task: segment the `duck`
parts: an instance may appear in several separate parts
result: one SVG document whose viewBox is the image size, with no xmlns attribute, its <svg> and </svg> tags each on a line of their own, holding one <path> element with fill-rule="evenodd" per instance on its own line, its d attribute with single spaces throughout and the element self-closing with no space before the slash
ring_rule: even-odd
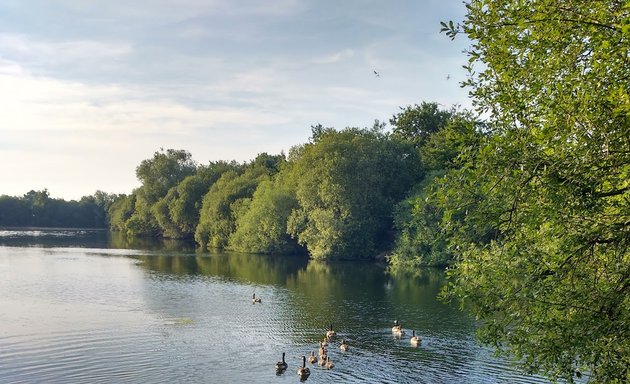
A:
<svg viewBox="0 0 630 384">
<path fill-rule="evenodd" d="M 317 362 L 317 358 L 312 350 L 311 353 L 309 357 L 309 363 L 314 364 Z"/>
<path fill-rule="evenodd" d="M 326 338 L 331 339 L 335 337 L 336 336 L 336 332 L 333 330 L 333 326 L 334 325 L 330 324 L 330 328 L 327 332 L 326 334 Z"/>
<path fill-rule="evenodd" d="M 349 346 L 346 342 L 345 344 L 345 340 L 342 340 L 340 347 L 341 350 L 344 351 L 344 352 L 349 350 Z"/>
<path fill-rule="evenodd" d="M 326 367 L 327 369 L 331 369 L 335 366 L 333 362 L 331 361 L 329 357 L 327 357 L 326 362 Z"/>
<path fill-rule="evenodd" d="M 306 367 L 306 357 L 304 356 L 302 356 L 303 363 L 302 366 L 297 369 L 297 375 L 300 376 L 301 379 L 303 379 L 307 378 L 310 374 L 310 369 Z"/>
<path fill-rule="evenodd" d="M 263 302 L 261 298 L 256 298 L 255 292 L 254 294 L 253 292 L 252 300 L 252 304 L 259 303 Z"/>
<path fill-rule="evenodd" d="M 410 340 L 410 342 L 411 344 L 416 346 L 420 343 L 421 339 L 415 335 L 415 330 L 412 331 L 412 336 Z"/>
<path fill-rule="evenodd" d="M 285 361 L 285 352 L 283 352 L 282 355 L 282 360 L 277 362 L 275 366 L 277 371 L 282 371 L 286 370 L 288 366 L 286 362 Z"/>
</svg>

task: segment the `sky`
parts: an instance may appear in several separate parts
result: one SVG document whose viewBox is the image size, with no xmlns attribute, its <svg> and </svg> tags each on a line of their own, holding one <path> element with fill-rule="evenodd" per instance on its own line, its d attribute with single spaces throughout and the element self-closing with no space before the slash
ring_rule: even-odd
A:
<svg viewBox="0 0 630 384">
<path fill-rule="evenodd" d="M 309 140 L 312 125 L 321 124 L 329 128 L 371 127 L 376 119 L 386 122 L 403 107 L 427 101 L 470 108 L 467 91 L 463 88 L 466 40 L 458 37 L 454 42 L 439 32 L 441 21 L 461 21 L 466 11 L 461 0 L 94 0 L 0 0 L 0 195 L 21 196 L 31 190 L 48 189 L 51 197 L 71 200 L 100 191 L 127 194 L 140 185 L 135 175 L 136 166 L 162 148 L 186 149 L 199 164 L 220 160 L 250 161 L 260 153 L 278 154 Z"/>
</svg>

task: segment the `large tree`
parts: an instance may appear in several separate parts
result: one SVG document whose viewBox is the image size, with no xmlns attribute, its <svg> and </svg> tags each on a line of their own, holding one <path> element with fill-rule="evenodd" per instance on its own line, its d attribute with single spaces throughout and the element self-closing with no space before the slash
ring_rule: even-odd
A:
<svg viewBox="0 0 630 384">
<path fill-rule="evenodd" d="M 199 215 L 201 208 L 203 196 L 208 192 L 210 188 L 220 177 L 224 173 L 230 170 L 236 170 L 240 165 L 234 162 L 230 163 L 222 161 L 217 162 L 212 162 L 206 166 L 199 166 L 197 171 L 194 175 L 188 176 L 169 190 L 167 194 L 152 206 L 152 212 L 156 219 L 164 237 L 175 238 L 192 238 L 199 221 Z"/>
<path fill-rule="evenodd" d="M 236 229 L 236 222 L 238 218 L 244 215 L 247 211 L 253 195 L 260 182 L 267 180 L 278 171 L 280 163 L 284 162 L 284 155 L 270 155 L 263 153 L 240 170 L 224 172 L 220 178 L 214 183 L 208 192 L 203 198 L 199 221 L 195 233 L 195 239 L 203 248 L 226 248 L 230 238 Z"/>
<path fill-rule="evenodd" d="M 160 214 L 164 212 L 163 206 L 154 207 L 159 200 L 166 196 L 169 190 L 177 185 L 185 178 L 194 174 L 197 168 L 196 164 L 192 159 L 191 154 L 185 150 L 161 149 L 153 154 L 153 158 L 144 160 L 140 164 L 136 169 L 136 175 L 142 186 L 136 189 L 133 193 L 135 197 L 134 211 L 125 224 L 125 228 L 128 235 L 137 236 L 156 236 L 161 234 L 161 229 L 155 215 L 156 213 Z"/>
<path fill-rule="evenodd" d="M 259 184 L 245 213 L 237 217 L 236 230 L 230 238 L 229 243 L 229 248 L 237 251 L 268 254 L 277 253 L 292 253 L 300 251 L 296 240 L 291 238 L 287 232 L 287 223 L 290 213 L 298 207 L 294 183 L 287 181 L 287 172 L 280 172 L 275 178 L 264 180 Z"/>
<path fill-rule="evenodd" d="M 410 144 L 400 141 L 381 132 L 381 126 L 377 124 L 374 129 L 348 128 L 342 131 L 313 127 L 313 142 L 293 149 L 290 159 L 294 162 L 291 173 L 296 183 L 296 195 L 299 207 L 293 210 L 288 220 L 288 232 L 306 247 L 313 258 L 320 259 L 343 258 L 371 258 L 389 244 L 389 238 L 392 227 L 392 212 L 394 204 L 402 199 L 419 176 L 419 163 L 417 153 Z"/>
<path fill-rule="evenodd" d="M 629 1 L 513 0 L 472 0 L 466 4 L 468 14 L 461 25 L 443 25 L 450 37 L 463 31 L 471 40 L 468 85 L 476 107 L 487 114 L 493 136 L 477 155 L 470 155 L 466 164 L 443 179 L 434 199 L 444 211 L 442 227 L 449 232 L 450 246 L 460 257 L 451 274 L 450 295 L 457 297 L 482 320 L 481 339 L 513 354 L 527 371 L 570 380 L 586 371 L 592 382 L 621 383 L 630 381 L 630 146 L 630 5 Z"/>
</svg>

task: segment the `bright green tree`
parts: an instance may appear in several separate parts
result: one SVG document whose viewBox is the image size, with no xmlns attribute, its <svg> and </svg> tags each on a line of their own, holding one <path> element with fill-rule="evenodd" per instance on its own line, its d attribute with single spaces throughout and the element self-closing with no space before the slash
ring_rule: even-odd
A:
<svg viewBox="0 0 630 384">
<path fill-rule="evenodd" d="M 199 221 L 199 215 L 201 208 L 203 196 L 207 193 L 212 185 L 219 179 L 221 175 L 229 170 L 234 170 L 238 168 L 239 164 L 221 161 L 217 162 L 212 162 L 206 166 L 199 166 L 195 174 L 185 178 L 175 186 L 170 189 L 168 193 L 155 204 L 152 206 L 152 212 L 156 219 L 164 237 L 175 238 L 192 238 Z"/>
<path fill-rule="evenodd" d="M 190 153 L 184 150 L 162 149 L 154 153 L 153 158 L 143 160 L 136 169 L 136 177 L 143 184 L 132 193 L 135 195 L 134 210 L 125 224 L 125 232 L 131 236 L 158 236 L 163 234 L 155 214 L 161 215 L 165 213 L 165 207 L 161 205 L 154 207 L 168 192 L 186 177 L 192 175 L 196 172 L 197 166 L 191 157 Z M 163 222 L 169 232 L 175 228 L 168 226 Z"/>
<path fill-rule="evenodd" d="M 287 228 L 288 217 L 293 210 L 298 208 L 298 204 L 294 184 L 286 180 L 286 173 L 281 173 L 275 178 L 262 181 L 257 187 L 247 211 L 236 220 L 236 230 L 230 238 L 229 248 L 241 252 L 270 254 L 275 253 L 291 253 L 299 250 L 297 242 L 288 235 Z"/>
<path fill-rule="evenodd" d="M 392 131 L 394 135 L 414 144 L 416 148 L 423 146 L 431 135 L 437 132 L 447 124 L 453 116 L 454 110 L 440 109 L 438 103 L 432 102 L 422 102 L 420 105 L 408 106 L 404 108 L 401 107 L 401 111 L 390 119 L 390 123 L 393 127 Z"/>
<path fill-rule="evenodd" d="M 195 232 L 195 240 L 203 247 L 220 249 L 227 247 L 230 238 L 236 229 L 236 220 L 247 212 L 251 199 L 259 183 L 264 180 L 268 180 L 279 168 L 279 164 L 285 160 L 283 155 L 272 156 L 264 153 L 244 167 L 242 171 L 227 171 L 214 183 L 203 199 L 199 222 Z"/>
<path fill-rule="evenodd" d="M 417 153 L 410 144 L 393 138 L 382 132 L 382 126 L 377 124 L 374 129 L 349 128 L 342 131 L 314 127 L 313 142 L 294 149 L 289 159 L 294 163 L 291 173 L 297 185 L 296 192 L 299 208 L 292 211 L 288 224 L 289 233 L 305 246 L 312 257 L 318 259 L 345 258 L 353 259 L 372 258 L 391 243 L 392 213 L 394 204 L 402 199 L 409 189 L 419 178 L 419 162 Z"/>
<path fill-rule="evenodd" d="M 468 86 L 476 107 L 487 114 L 493 135 L 477 155 L 470 155 L 461 169 L 452 171 L 442 180 L 433 201 L 444 210 L 442 225 L 459 257 L 450 275 L 452 279 L 448 294 L 459 299 L 483 322 L 480 332 L 482 340 L 514 355 L 525 370 L 571 381 L 587 372 L 592 383 L 630 383 L 630 2 L 613 0 L 580 2 L 565 0 L 470 0 L 463 25 L 443 25 L 450 37 L 463 31 L 471 40 Z"/>
<path fill-rule="evenodd" d="M 120 195 L 109 205 L 108 212 L 110 230 L 118 232 L 126 232 L 126 223 L 133 213 L 135 204 L 135 195 Z"/>
<path fill-rule="evenodd" d="M 160 151 L 154 153 L 153 158 L 144 160 L 140 164 L 136 169 L 136 175 L 138 179 L 142 184 L 143 195 L 150 205 L 154 204 L 158 200 L 167 194 L 168 191 L 186 177 L 194 174 L 196 170 L 196 164 L 192 159 L 190 153 L 184 150 L 167 149 L 165 152 L 162 148 Z"/>
</svg>

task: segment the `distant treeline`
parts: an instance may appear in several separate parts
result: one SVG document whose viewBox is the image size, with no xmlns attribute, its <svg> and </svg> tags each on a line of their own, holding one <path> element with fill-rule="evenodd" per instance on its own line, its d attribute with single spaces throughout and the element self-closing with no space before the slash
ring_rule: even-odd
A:
<svg viewBox="0 0 630 384">
<path fill-rule="evenodd" d="M 41 191 L 32 190 L 21 197 L 15 197 L 4 195 L 0 196 L 0 227 L 51 227 L 74 228 L 108 228 L 107 211 L 109 205 L 117 196 L 98 191 L 92 196 L 84 196 L 78 201 L 68 201 L 50 198 L 48 191 L 45 189 Z"/>
</svg>

